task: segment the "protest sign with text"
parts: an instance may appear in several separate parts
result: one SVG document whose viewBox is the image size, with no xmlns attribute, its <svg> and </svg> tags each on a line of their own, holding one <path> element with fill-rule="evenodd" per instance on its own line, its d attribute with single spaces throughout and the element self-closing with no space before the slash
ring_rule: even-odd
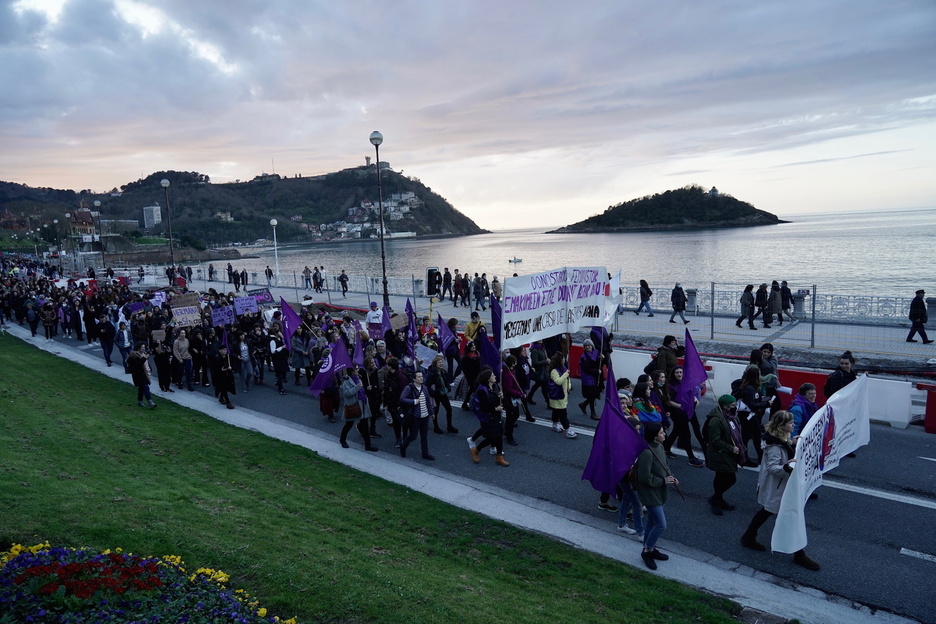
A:
<svg viewBox="0 0 936 624">
<path fill-rule="evenodd" d="M 173 322 L 176 327 L 193 326 L 197 326 L 201 325 L 201 314 L 198 307 L 194 306 L 181 306 L 172 308 Z"/>
<path fill-rule="evenodd" d="M 506 279 L 504 284 L 502 337 L 501 348 L 507 349 L 516 347 L 557 334 L 576 331 L 581 328 L 601 324 L 605 313 L 605 302 L 609 292 L 608 274 L 605 267 L 564 267 L 549 271 Z"/>
<path fill-rule="evenodd" d="M 233 306 L 225 306 L 213 309 L 211 312 L 212 318 L 212 325 L 215 327 L 231 324 L 234 320 L 234 310 Z"/>
<path fill-rule="evenodd" d="M 258 306 L 256 298 L 249 296 L 245 297 L 234 298 L 234 306 L 236 314 L 239 316 L 249 312 L 256 313 L 258 310 Z"/>
<path fill-rule="evenodd" d="M 784 491 L 771 540 L 772 550 L 776 552 L 792 553 L 804 548 L 807 543 L 805 515 L 805 505 L 809 495 L 822 484 L 823 474 L 838 466 L 841 458 L 870 441 L 870 423 L 868 405 L 867 375 L 862 375 L 858 379 L 837 392 L 830 398 L 826 405 L 814 414 L 803 429 L 796 446 L 796 460 Z"/>
</svg>

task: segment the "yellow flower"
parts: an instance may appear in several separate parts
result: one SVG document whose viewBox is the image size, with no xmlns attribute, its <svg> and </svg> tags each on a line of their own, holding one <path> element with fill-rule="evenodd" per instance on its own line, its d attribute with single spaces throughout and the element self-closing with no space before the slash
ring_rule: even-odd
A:
<svg viewBox="0 0 936 624">
<path fill-rule="evenodd" d="M 261 617 L 265 617 L 267 613 L 267 609 L 265 608 L 261 608 L 257 611 L 257 615 Z"/>
</svg>

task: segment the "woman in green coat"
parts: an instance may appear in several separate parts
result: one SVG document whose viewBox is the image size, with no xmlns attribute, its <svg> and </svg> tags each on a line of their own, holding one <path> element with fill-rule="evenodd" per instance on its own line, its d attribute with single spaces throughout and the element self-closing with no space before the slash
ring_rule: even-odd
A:
<svg viewBox="0 0 936 624">
<path fill-rule="evenodd" d="M 637 481 L 640 500 L 647 507 L 643 549 L 641 557 L 647 567 L 654 571 L 657 567 L 656 561 L 667 561 L 669 556 L 656 549 L 656 543 L 667 528 L 664 507 L 668 497 L 667 485 L 678 485 L 678 481 L 670 472 L 662 444 L 666 435 L 660 423 L 648 422 L 644 424 L 644 439 L 650 446 L 641 452 L 637 460 Z"/>
</svg>

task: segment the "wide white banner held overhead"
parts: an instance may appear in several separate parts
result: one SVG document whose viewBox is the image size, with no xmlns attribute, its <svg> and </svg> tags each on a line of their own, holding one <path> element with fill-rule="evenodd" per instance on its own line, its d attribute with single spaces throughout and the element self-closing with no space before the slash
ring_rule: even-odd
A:
<svg viewBox="0 0 936 624">
<path fill-rule="evenodd" d="M 503 315 L 501 349 L 516 347 L 557 334 L 576 331 L 583 327 L 601 325 L 610 288 L 606 267 L 565 267 L 529 275 L 507 278 L 505 282 L 502 307 Z"/>
</svg>

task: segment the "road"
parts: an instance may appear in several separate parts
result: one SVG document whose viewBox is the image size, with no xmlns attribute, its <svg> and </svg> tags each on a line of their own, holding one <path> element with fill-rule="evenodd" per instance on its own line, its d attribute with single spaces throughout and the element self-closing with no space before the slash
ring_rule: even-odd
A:
<svg viewBox="0 0 936 624">
<path fill-rule="evenodd" d="M 741 547 L 738 539 L 758 507 L 755 499 L 756 469 L 742 469 L 737 484 L 725 497 L 738 508 L 720 517 L 713 516 L 707 504 L 713 473 L 705 468 L 691 468 L 684 457 L 672 460 L 671 469 L 680 480 L 685 501 L 672 494 L 666 510 L 669 527 L 662 543 L 675 542 L 731 563 L 743 565 L 862 604 L 926 622 L 936 622 L 936 599 L 932 590 L 936 576 L 936 439 L 915 425 L 903 430 L 872 424 L 871 442 L 829 474 L 817 500 L 807 503 L 808 554 L 823 566 L 820 572 L 811 572 L 793 564 L 789 555 L 754 552 Z M 531 408 L 538 423 L 520 422 L 516 436 L 521 446 L 506 448 L 510 468 L 498 467 L 484 450 L 480 466 L 471 461 L 465 439 L 478 425 L 471 412 L 453 407 L 459 434 L 431 434 L 430 449 L 437 459 L 432 466 L 460 477 L 483 482 L 606 520 L 612 529 L 617 515 L 597 509 L 597 493 L 580 477 L 590 450 L 594 423 L 573 406 L 571 420 L 581 435 L 572 441 L 548 429 L 549 415 L 541 400 Z M 342 424 L 326 422 L 304 385 L 294 386 L 290 372 L 287 396 L 277 396 L 268 373 L 267 384 L 232 398 L 235 404 L 334 435 L 336 439 Z M 402 460 L 393 447 L 392 431 L 382 422 L 378 425 L 383 439 L 374 441 L 388 461 L 423 462 L 415 452 L 408 453 L 411 459 Z M 102 358 L 100 347 L 59 338 L 57 351 L 66 358 L 71 348 Z M 704 397 L 697 413 L 704 416 L 714 404 L 711 397 Z M 769 521 L 759 536 L 767 544 L 773 523 Z M 362 443 L 354 429 L 348 438 L 353 447 Z M 635 379 L 640 371 L 620 371 Z M 210 393 L 211 388 L 198 388 L 195 392 Z M 119 372 L 119 363 L 107 372 Z"/>
</svg>

